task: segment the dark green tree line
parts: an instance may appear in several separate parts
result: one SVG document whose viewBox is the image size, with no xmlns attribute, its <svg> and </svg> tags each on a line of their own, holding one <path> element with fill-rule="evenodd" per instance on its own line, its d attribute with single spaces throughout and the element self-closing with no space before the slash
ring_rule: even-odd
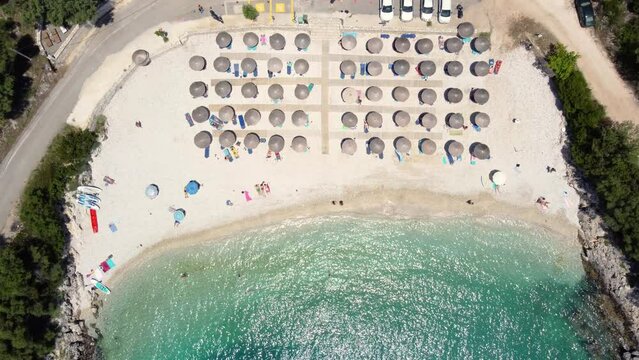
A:
<svg viewBox="0 0 639 360">
<path fill-rule="evenodd" d="M 72 25 L 82 23 L 90 20 L 95 16 L 98 0 L 10 0 L 3 8 L 13 17 L 20 20 L 25 25 L 29 24 L 33 25 L 37 24 Z"/>
</svg>

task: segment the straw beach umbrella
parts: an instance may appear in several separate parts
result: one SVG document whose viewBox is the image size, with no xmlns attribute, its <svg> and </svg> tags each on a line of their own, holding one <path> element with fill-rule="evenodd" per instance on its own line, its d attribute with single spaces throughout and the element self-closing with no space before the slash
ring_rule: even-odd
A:
<svg viewBox="0 0 639 360">
<path fill-rule="evenodd" d="M 232 37 L 229 33 L 225 32 L 220 32 L 216 37 L 216 42 L 220 49 L 221 48 L 227 48 L 231 45 L 232 41 Z"/>
<path fill-rule="evenodd" d="M 471 42 L 471 46 L 476 52 L 481 53 L 485 52 L 485 51 L 489 50 L 490 46 L 490 41 L 487 37 L 479 36 L 481 37 L 477 37 Z"/>
<path fill-rule="evenodd" d="M 423 76 L 432 76 L 436 71 L 436 65 L 433 61 L 427 60 L 425 61 L 421 61 L 418 66 L 419 73 Z"/>
<path fill-rule="evenodd" d="M 409 40 L 405 38 L 400 37 L 396 37 L 393 42 L 393 47 L 396 52 L 400 53 L 404 53 L 410 50 L 411 45 Z"/>
<path fill-rule="evenodd" d="M 207 93 L 207 87 L 205 83 L 200 81 L 196 81 L 191 84 L 189 89 L 190 93 L 193 98 L 201 97 L 205 97 Z"/>
<path fill-rule="evenodd" d="M 155 199 L 159 194 L 159 187 L 155 184 L 150 184 L 146 187 L 145 191 L 145 195 L 150 199 Z"/>
<path fill-rule="evenodd" d="M 286 41 L 283 35 L 279 33 L 275 33 L 269 37 L 269 43 L 272 49 L 277 50 L 281 50 L 285 49 Z"/>
<path fill-rule="evenodd" d="M 249 73 L 253 73 L 257 68 L 257 64 L 255 60 L 251 58 L 244 58 L 241 62 L 240 66 L 243 72 Z"/>
<path fill-rule="evenodd" d="M 294 125 L 299 127 L 306 126 L 308 122 L 308 114 L 302 110 L 297 110 L 293 112 L 292 117 L 292 122 Z"/>
<path fill-rule="evenodd" d="M 392 95 L 396 102 L 404 102 L 408 99 L 410 95 L 409 91 L 406 87 L 400 86 L 393 88 Z"/>
<path fill-rule="evenodd" d="M 294 42 L 298 50 L 303 50 L 308 48 L 311 42 L 311 39 L 309 35 L 305 33 L 300 33 L 296 35 Z"/>
<path fill-rule="evenodd" d="M 189 63 L 190 68 L 195 71 L 199 71 L 203 70 L 206 66 L 206 62 L 205 58 L 201 56 L 195 55 L 190 58 Z"/>
<path fill-rule="evenodd" d="M 383 93 L 381 89 L 379 87 L 375 86 L 370 86 L 366 91 L 366 97 L 371 101 L 376 102 L 382 99 Z"/>
<path fill-rule="evenodd" d="M 253 32 L 246 32 L 243 37 L 243 41 L 244 43 L 247 47 L 252 48 L 258 45 L 259 41 L 259 39 L 258 35 Z"/>
<path fill-rule="evenodd" d="M 354 88 L 348 87 L 347 87 L 342 90 L 341 95 L 343 101 L 350 104 L 355 103 L 358 101 L 358 96 L 357 92 Z"/>
<path fill-rule="evenodd" d="M 296 136 L 292 139 L 291 146 L 291 147 L 294 151 L 299 152 L 304 152 L 308 150 L 308 146 L 306 137 L 301 136 Z"/>
<path fill-rule="evenodd" d="M 476 143 L 471 146 L 471 151 L 473 156 L 478 159 L 483 160 L 489 159 L 490 157 L 490 150 L 488 146 L 482 143 Z"/>
<path fill-rule="evenodd" d="M 410 63 L 409 65 L 408 61 L 401 59 L 403 60 L 396 60 L 393 64 L 392 68 L 393 72 L 397 75 L 402 76 L 407 74 L 410 68 Z"/>
<path fill-rule="evenodd" d="M 279 84 L 273 84 L 269 86 L 268 90 L 268 94 L 271 99 L 275 100 L 279 100 L 283 99 L 283 95 L 284 91 L 283 87 Z"/>
<path fill-rule="evenodd" d="M 245 136 L 244 140 L 244 144 L 246 148 L 250 149 L 254 149 L 259 145 L 260 141 L 260 139 L 258 135 L 254 133 L 249 133 Z"/>
<path fill-rule="evenodd" d="M 383 118 L 381 114 L 375 111 L 370 111 L 372 112 L 368 112 L 365 118 L 366 122 L 367 123 L 369 127 L 376 128 L 382 128 Z"/>
<path fill-rule="evenodd" d="M 268 145 L 269 149 L 274 152 L 278 153 L 279 152 L 284 148 L 285 142 L 283 137 L 279 135 L 274 135 L 269 138 Z"/>
<path fill-rule="evenodd" d="M 495 170 L 490 175 L 491 180 L 494 184 L 498 186 L 502 186 L 506 184 L 507 178 L 506 174 L 501 171 Z"/>
<path fill-rule="evenodd" d="M 483 61 L 478 61 L 472 64 L 472 71 L 475 76 L 486 76 L 489 72 L 490 65 L 487 62 Z"/>
<path fill-rule="evenodd" d="M 226 148 L 231 146 L 234 145 L 237 139 L 236 135 L 233 131 L 227 130 L 225 130 L 220 134 L 218 139 L 221 147 Z"/>
<path fill-rule="evenodd" d="M 419 99 L 420 103 L 424 104 L 433 105 L 437 98 L 437 94 L 433 89 L 427 88 L 425 88 L 420 91 L 419 95 Z"/>
<path fill-rule="evenodd" d="M 415 45 L 415 49 L 417 53 L 425 55 L 430 53 L 432 51 L 433 47 L 433 43 L 430 39 L 426 38 L 421 38 L 423 39 L 418 40 Z"/>
<path fill-rule="evenodd" d="M 371 152 L 375 154 L 382 154 L 385 148 L 385 144 L 383 140 L 377 137 L 372 137 L 368 142 L 368 146 Z"/>
<path fill-rule="evenodd" d="M 487 90 L 482 88 L 481 88 L 473 90 L 471 98 L 477 104 L 482 105 L 489 101 L 489 94 Z"/>
<path fill-rule="evenodd" d="M 461 90 L 457 88 L 450 88 L 446 90 L 445 95 L 446 100 L 451 103 L 459 103 L 463 98 L 463 94 Z"/>
<path fill-rule="evenodd" d="M 274 57 L 274 58 L 270 58 L 267 63 L 267 67 L 268 71 L 270 71 L 274 73 L 280 73 L 283 67 L 283 63 L 280 58 Z"/>
<path fill-rule="evenodd" d="M 198 133 L 197 133 L 194 138 L 194 143 L 198 148 L 202 148 L 202 149 L 206 148 L 211 145 L 212 140 L 212 136 L 210 132 L 206 131 L 202 131 Z"/>
<path fill-rule="evenodd" d="M 226 98 L 229 97 L 232 91 L 232 87 L 230 83 L 227 81 L 221 81 L 215 84 L 215 92 L 218 96 L 222 98 Z"/>
<path fill-rule="evenodd" d="M 380 53 L 383 48 L 383 42 L 380 38 L 376 37 L 369 39 L 366 44 L 366 47 L 369 53 L 373 54 L 377 54 Z"/>
<path fill-rule="evenodd" d="M 257 124 L 261 119 L 261 113 L 256 109 L 252 108 L 248 110 L 247 110 L 244 117 L 245 117 L 246 124 L 249 126 L 253 126 Z"/>
<path fill-rule="evenodd" d="M 151 60 L 149 53 L 145 50 L 141 49 L 137 49 L 139 50 L 134 51 L 132 55 L 132 60 L 135 65 L 142 66 L 146 66 L 150 64 Z"/>
<path fill-rule="evenodd" d="M 406 137 L 400 136 L 394 140 L 394 146 L 397 151 L 405 154 L 409 152 L 412 146 L 411 142 Z"/>
<path fill-rule="evenodd" d="M 357 44 L 357 41 L 355 37 L 351 35 L 347 35 L 343 37 L 342 37 L 340 41 L 340 43 L 343 49 L 349 51 L 355 48 Z"/>
<path fill-rule="evenodd" d="M 341 62 L 340 67 L 340 71 L 344 74 L 348 76 L 351 76 L 356 74 L 356 65 L 353 61 L 349 60 L 346 60 Z"/>
<path fill-rule="evenodd" d="M 472 36 L 474 34 L 475 30 L 474 26 L 469 22 L 463 22 L 458 25 L 457 29 L 457 33 L 460 38 L 468 38 Z"/>
<path fill-rule="evenodd" d="M 381 63 L 377 61 L 372 61 L 367 64 L 367 65 L 366 69 L 368 74 L 372 76 L 377 76 L 381 74 L 383 69 Z"/>
<path fill-rule="evenodd" d="M 350 138 L 347 138 L 343 139 L 340 145 L 342 153 L 349 155 L 354 155 L 357 150 L 357 145 L 354 139 Z"/>
<path fill-rule="evenodd" d="M 455 53 L 459 52 L 462 49 L 463 45 L 463 41 L 456 37 L 452 37 L 454 38 L 450 38 L 445 41 L 445 48 L 447 52 L 451 53 Z"/>
<path fill-rule="evenodd" d="M 425 112 L 427 113 L 422 113 L 420 116 L 420 122 L 421 126 L 429 130 L 435 127 L 437 123 L 437 119 L 435 115 L 431 113 Z"/>
<path fill-rule="evenodd" d="M 230 68 L 231 64 L 229 59 L 226 57 L 217 57 L 214 61 L 213 65 L 214 69 L 218 72 L 227 72 Z"/>
<path fill-rule="evenodd" d="M 341 121 L 344 126 L 348 128 L 354 128 L 357 126 L 358 120 L 357 116 L 353 113 L 351 112 L 347 112 L 342 114 Z"/>
<path fill-rule="evenodd" d="M 459 129 L 463 127 L 464 125 L 464 120 L 463 116 L 459 113 L 450 113 L 449 115 L 448 113 L 448 118 L 447 122 L 448 126 L 455 129 Z"/>
<path fill-rule="evenodd" d="M 400 127 L 404 127 L 407 126 L 410 122 L 410 115 L 405 111 L 401 110 L 396 112 L 395 112 L 393 116 L 393 119 L 396 125 Z"/>
<path fill-rule="evenodd" d="M 303 59 L 297 59 L 294 64 L 294 68 L 295 72 L 299 75 L 303 75 L 308 72 L 309 68 L 309 64 L 307 60 Z"/>
<path fill-rule="evenodd" d="M 247 82 L 249 83 L 244 83 L 241 88 L 241 92 L 245 99 L 246 98 L 256 98 L 258 94 L 258 89 L 256 84 L 252 82 Z"/>
<path fill-rule="evenodd" d="M 458 61 L 450 61 L 446 63 L 445 68 L 446 73 L 451 76 L 455 77 L 460 75 L 463 71 L 463 65 Z"/>
<path fill-rule="evenodd" d="M 464 150 L 464 146 L 460 143 L 454 140 L 452 140 L 447 143 L 447 151 L 451 156 L 456 157 L 460 156 L 463 152 Z"/>
<path fill-rule="evenodd" d="M 426 155 L 431 155 L 435 153 L 437 148 L 436 144 L 433 140 L 425 138 L 421 140 L 419 144 L 419 148 L 420 152 Z"/>
<path fill-rule="evenodd" d="M 488 114 L 481 112 L 475 112 L 477 113 L 472 114 L 472 119 L 473 123 L 481 128 L 485 128 L 489 126 L 490 122 L 490 118 Z"/>
<path fill-rule="evenodd" d="M 279 109 L 273 109 L 269 115 L 269 121 L 272 125 L 274 127 L 281 127 L 285 121 L 285 115 L 283 111 Z"/>
<path fill-rule="evenodd" d="M 226 123 L 235 121 L 235 116 L 236 116 L 234 108 L 230 106 L 226 105 L 221 108 L 220 109 L 218 114 L 220 118 L 221 119 Z"/>
<path fill-rule="evenodd" d="M 308 98 L 309 94 L 310 94 L 307 86 L 306 85 L 298 84 L 295 88 L 294 92 L 296 97 L 297 98 L 301 100 Z"/>
<path fill-rule="evenodd" d="M 195 122 L 199 123 L 202 123 L 208 120 L 210 116 L 210 112 L 208 108 L 204 106 L 199 106 L 193 110 L 192 113 L 192 118 Z"/>
</svg>

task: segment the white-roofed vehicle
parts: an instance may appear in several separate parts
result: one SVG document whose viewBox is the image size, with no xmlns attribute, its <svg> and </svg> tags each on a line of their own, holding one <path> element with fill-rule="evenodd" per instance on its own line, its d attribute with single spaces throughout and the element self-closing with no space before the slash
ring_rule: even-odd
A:
<svg viewBox="0 0 639 360">
<path fill-rule="evenodd" d="M 433 0 L 422 0 L 421 8 L 420 9 L 421 19 L 425 21 L 430 21 L 432 18 L 434 11 Z"/>
<path fill-rule="evenodd" d="M 439 0 L 439 5 L 438 22 L 444 24 L 450 23 L 452 12 L 452 0 Z"/>
<path fill-rule="evenodd" d="M 393 7 L 392 0 L 381 0 L 380 13 L 380 19 L 383 21 L 387 22 L 392 20 L 393 16 L 393 11 L 394 11 Z"/>
<path fill-rule="evenodd" d="M 402 4 L 400 14 L 400 19 L 405 22 L 412 21 L 413 19 L 413 0 L 402 0 Z"/>
</svg>

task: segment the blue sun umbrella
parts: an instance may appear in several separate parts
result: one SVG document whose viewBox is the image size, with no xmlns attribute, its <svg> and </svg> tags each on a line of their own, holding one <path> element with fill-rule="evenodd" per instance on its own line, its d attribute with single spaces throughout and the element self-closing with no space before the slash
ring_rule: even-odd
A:
<svg viewBox="0 0 639 360">
<path fill-rule="evenodd" d="M 184 220 L 185 216 L 186 215 L 184 210 L 182 209 L 178 209 L 173 212 L 174 217 L 174 220 L 178 222 L 180 222 Z"/>
<path fill-rule="evenodd" d="M 192 195 L 196 194 L 199 190 L 200 189 L 200 185 L 197 181 L 191 180 L 185 187 L 185 189 L 184 189 L 187 194 Z"/>
</svg>

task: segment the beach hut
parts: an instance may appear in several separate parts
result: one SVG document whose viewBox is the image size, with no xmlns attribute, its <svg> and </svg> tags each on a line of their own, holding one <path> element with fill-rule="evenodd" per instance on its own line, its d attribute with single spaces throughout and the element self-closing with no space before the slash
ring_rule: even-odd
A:
<svg viewBox="0 0 639 360">
<path fill-rule="evenodd" d="M 354 88 L 348 87 L 342 90 L 341 94 L 342 100 L 346 103 L 350 104 L 355 103 L 358 101 L 358 94 L 357 92 Z"/>
<path fill-rule="evenodd" d="M 460 38 L 470 38 L 474 34 L 475 30 L 474 26 L 469 22 L 463 22 L 458 25 L 457 29 L 457 33 Z"/>
<path fill-rule="evenodd" d="M 463 71 L 463 65 L 458 61 L 450 61 L 446 63 L 445 68 L 445 72 L 450 76 L 451 76 L 455 77 L 460 75 Z"/>
<path fill-rule="evenodd" d="M 257 46 L 259 42 L 259 38 L 258 35 L 253 32 L 246 32 L 243 37 L 243 41 L 246 46 L 250 48 L 253 48 Z"/>
<path fill-rule="evenodd" d="M 464 150 L 464 146 L 460 143 L 454 140 L 450 140 L 446 145 L 447 152 L 453 157 L 456 158 L 459 156 L 461 156 Z"/>
<path fill-rule="evenodd" d="M 410 64 L 406 60 L 400 59 L 402 60 L 397 60 L 393 63 L 392 68 L 392 70 L 396 75 L 403 76 L 407 74 L 410 68 Z"/>
<path fill-rule="evenodd" d="M 488 114 L 481 112 L 476 112 L 471 115 L 471 120 L 473 124 L 481 128 L 485 128 L 489 126 L 490 122 L 490 118 Z"/>
<path fill-rule="evenodd" d="M 155 199 L 159 194 L 159 188 L 157 185 L 153 184 L 149 184 L 146 188 L 145 191 L 145 195 L 150 199 Z"/>
<path fill-rule="evenodd" d="M 445 98 L 448 102 L 453 103 L 459 103 L 463 98 L 463 94 L 461 90 L 457 88 L 450 88 L 445 91 Z"/>
<path fill-rule="evenodd" d="M 343 49 L 349 51 L 355 48 L 357 44 L 357 41 L 355 37 L 351 35 L 346 35 L 341 38 L 340 43 Z"/>
<path fill-rule="evenodd" d="M 451 53 L 455 53 L 459 52 L 462 49 L 463 45 L 463 41 L 456 37 L 452 37 L 454 38 L 450 38 L 445 41 L 445 48 L 447 52 Z"/>
<path fill-rule="evenodd" d="M 489 176 L 491 180 L 494 184 L 498 186 L 502 186 L 506 184 L 507 178 L 507 177 L 504 172 L 497 170 L 493 170 Z"/>
<path fill-rule="evenodd" d="M 410 116 L 406 111 L 400 110 L 401 111 L 396 111 L 393 116 L 393 120 L 397 127 L 403 127 L 407 126 L 410 122 Z"/>
<path fill-rule="evenodd" d="M 297 98 L 301 100 L 307 99 L 310 93 L 307 85 L 299 84 L 297 85 L 296 86 L 294 91 L 296 98 Z"/>
<path fill-rule="evenodd" d="M 259 136 L 255 133 L 249 133 L 245 136 L 244 140 L 244 144 L 247 149 L 254 149 L 259 145 L 260 141 L 260 140 Z"/>
<path fill-rule="evenodd" d="M 291 118 L 292 122 L 294 125 L 299 127 L 306 126 L 308 123 L 308 115 L 305 111 L 301 110 L 297 110 L 295 111 L 294 111 Z"/>
<path fill-rule="evenodd" d="M 277 50 L 281 50 L 285 49 L 286 41 L 283 35 L 279 33 L 275 33 L 269 37 L 269 43 L 272 49 Z"/>
<path fill-rule="evenodd" d="M 214 61 L 213 65 L 214 69 L 218 72 L 225 72 L 229 71 L 231 65 L 230 60 L 226 57 L 217 57 Z"/>
<path fill-rule="evenodd" d="M 449 113 L 447 116 L 447 125 L 452 128 L 455 129 L 459 129 L 463 127 L 464 125 L 464 119 L 461 113 Z"/>
<path fill-rule="evenodd" d="M 471 45 L 472 49 L 479 53 L 482 53 L 490 49 L 490 41 L 487 37 L 479 36 L 481 37 L 476 37 L 471 43 Z"/>
<path fill-rule="evenodd" d="M 311 42 L 311 39 L 309 35 L 305 33 L 300 33 L 296 35 L 294 42 L 298 50 L 304 50 L 308 48 Z"/>
<path fill-rule="evenodd" d="M 285 115 L 283 111 L 279 109 L 273 109 L 269 115 L 269 121 L 272 125 L 274 127 L 281 127 L 285 121 Z"/>
<path fill-rule="evenodd" d="M 273 73 L 280 73 L 283 67 L 283 63 L 280 58 L 275 57 L 274 58 L 270 58 L 267 62 L 267 70 Z"/>
<path fill-rule="evenodd" d="M 269 150 L 270 150 L 276 153 L 279 153 L 284 147 L 285 142 L 283 137 L 279 135 L 274 135 L 269 138 L 268 144 Z"/>
<path fill-rule="evenodd" d="M 433 155 L 436 151 L 437 147 L 435 142 L 432 140 L 427 138 L 423 138 L 419 143 L 419 148 L 420 152 L 426 155 Z"/>
<path fill-rule="evenodd" d="M 234 145 L 237 139 L 236 135 L 233 131 L 227 130 L 225 130 L 220 134 L 218 139 L 221 147 L 226 148 Z"/>
<path fill-rule="evenodd" d="M 383 42 L 380 38 L 376 37 L 369 39 L 366 44 L 366 48 L 369 53 L 374 54 L 379 54 L 383 48 Z"/>
<path fill-rule="evenodd" d="M 401 153 L 405 154 L 409 152 L 412 146 L 410 140 L 405 137 L 401 136 L 398 136 L 394 141 L 394 146 L 396 150 L 400 153 Z"/>
<path fill-rule="evenodd" d="M 222 98 L 226 98 L 229 97 L 232 91 L 232 87 L 230 83 L 227 81 L 221 81 L 215 84 L 215 92 L 218 96 Z"/>
<path fill-rule="evenodd" d="M 380 128 L 382 127 L 383 119 L 382 115 L 378 112 L 374 111 L 371 111 L 366 114 L 365 120 L 369 127 L 376 128 Z"/>
<path fill-rule="evenodd" d="M 212 140 L 212 136 L 210 132 L 206 131 L 201 131 L 195 135 L 194 138 L 194 143 L 198 148 L 202 148 L 202 149 L 206 148 L 211 145 Z"/>
<path fill-rule="evenodd" d="M 244 58 L 241 62 L 240 66 L 242 71 L 249 74 L 253 73 L 257 68 L 257 64 L 255 60 L 251 58 Z"/>
<path fill-rule="evenodd" d="M 205 58 L 201 56 L 195 55 L 196 56 L 192 56 L 189 60 L 189 65 L 191 69 L 195 71 L 199 71 L 203 70 L 206 66 L 206 62 Z"/>
<path fill-rule="evenodd" d="M 372 76 L 377 76 L 381 74 L 383 69 L 381 63 L 377 61 L 372 61 L 367 64 L 366 69 L 368 74 Z"/>
<path fill-rule="evenodd" d="M 247 110 L 244 117 L 246 122 L 246 125 L 251 126 L 255 126 L 261 119 L 261 113 L 256 109 L 252 108 L 248 110 Z"/>
<path fill-rule="evenodd" d="M 256 98 L 258 94 L 258 89 L 256 84 L 252 82 L 248 82 L 243 84 L 241 88 L 241 92 L 245 99 L 246 98 Z"/>
<path fill-rule="evenodd" d="M 193 98 L 204 97 L 206 96 L 207 92 L 207 87 L 205 83 L 201 81 L 196 81 L 191 84 L 189 89 L 190 93 Z"/>
<path fill-rule="evenodd" d="M 385 148 L 385 144 L 383 140 L 378 137 L 372 137 L 368 142 L 368 146 L 371 152 L 375 154 L 382 154 Z"/>
<path fill-rule="evenodd" d="M 420 123 L 420 125 L 428 130 L 430 130 L 435 127 L 437 123 L 437 119 L 435 115 L 431 113 L 427 112 L 421 114 L 419 119 Z"/>
<path fill-rule="evenodd" d="M 437 98 L 437 93 L 432 89 L 428 88 L 424 88 L 420 91 L 419 96 L 419 101 L 422 105 L 423 104 L 433 105 Z"/>
<path fill-rule="evenodd" d="M 489 94 L 487 90 L 482 88 L 478 88 L 473 90 L 471 96 L 472 100 L 476 103 L 480 105 L 482 105 L 488 102 L 489 98 Z"/>
<path fill-rule="evenodd" d="M 376 86 L 370 86 L 366 91 L 366 97 L 371 101 L 376 102 L 382 99 L 383 94 L 382 89 Z"/>
<path fill-rule="evenodd" d="M 192 112 L 192 118 L 195 122 L 200 123 L 206 122 L 208 120 L 210 116 L 210 112 L 208 108 L 204 106 L 197 106 Z"/>
<path fill-rule="evenodd" d="M 279 100 L 283 99 L 283 93 L 284 91 L 283 87 L 279 84 L 273 84 L 269 86 L 268 90 L 268 94 L 271 99 L 275 100 Z"/>
<path fill-rule="evenodd" d="M 226 105 L 221 108 L 220 109 L 218 114 L 220 119 L 225 123 L 232 122 L 235 120 L 235 116 L 236 116 L 234 108 L 230 106 Z"/>
<path fill-rule="evenodd" d="M 409 98 L 410 94 L 409 90 L 405 87 L 401 86 L 398 86 L 393 89 L 392 94 L 392 96 L 396 102 L 404 102 Z"/>
<path fill-rule="evenodd" d="M 418 70 L 421 75 L 424 76 L 432 76 L 436 71 L 436 65 L 433 61 L 427 60 L 423 61 L 421 61 L 418 66 Z"/>
<path fill-rule="evenodd" d="M 308 150 L 308 146 L 306 137 L 300 136 L 296 136 L 292 139 L 291 144 L 291 148 L 296 152 L 304 152 Z"/>
<path fill-rule="evenodd" d="M 356 73 L 356 64 L 351 60 L 345 60 L 341 62 L 340 66 L 340 70 L 344 75 L 349 76 L 354 76 Z"/>
<path fill-rule="evenodd" d="M 478 142 L 471 145 L 471 154 L 476 158 L 480 160 L 485 160 L 490 158 L 490 151 L 489 147 L 485 144 L 481 143 Z"/>
<path fill-rule="evenodd" d="M 424 55 L 428 54 L 432 51 L 433 47 L 433 43 L 430 39 L 426 38 L 422 38 L 417 41 L 415 45 L 415 49 L 418 54 L 422 54 Z"/>
<path fill-rule="evenodd" d="M 149 53 L 145 50 L 141 49 L 137 49 L 139 50 L 134 51 L 132 55 L 132 60 L 135 65 L 140 66 L 146 66 L 150 64 L 151 60 Z"/>
<path fill-rule="evenodd" d="M 341 121 L 344 127 L 350 128 L 354 128 L 357 126 L 358 120 L 357 116 L 354 113 L 350 112 L 344 112 L 341 118 Z"/>
<path fill-rule="evenodd" d="M 471 72 L 476 76 L 486 76 L 489 72 L 490 66 L 487 62 L 483 61 L 478 61 L 474 63 L 473 63 L 471 67 Z"/>
<path fill-rule="evenodd" d="M 219 47 L 221 49 L 230 47 L 232 43 L 232 36 L 228 33 L 223 31 L 223 32 L 218 33 L 216 37 L 216 43 Z"/>
<path fill-rule="evenodd" d="M 401 37 L 396 37 L 393 42 L 393 48 L 396 52 L 400 53 L 404 53 L 411 49 L 410 41 L 408 39 Z"/>
<path fill-rule="evenodd" d="M 307 60 L 303 59 L 297 59 L 294 64 L 294 68 L 295 72 L 299 75 L 303 75 L 308 72 L 309 68 L 309 64 Z"/>
<path fill-rule="evenodd" d="M 354 155 L 357 150 L 357 145 L 354 139 L 350 138 L 346 138 L 342 140 L 340 145 L 342 153 L 349 155 Z"/>
<path fill-rule="evenodd" d="M 194 180 L 190 180 L 185 186 L 184 188 L 184 192 L 189 195 L 194 195 L 198 193 L 200 189 L 201 185 L 200 183 Z"/>
</svg>

